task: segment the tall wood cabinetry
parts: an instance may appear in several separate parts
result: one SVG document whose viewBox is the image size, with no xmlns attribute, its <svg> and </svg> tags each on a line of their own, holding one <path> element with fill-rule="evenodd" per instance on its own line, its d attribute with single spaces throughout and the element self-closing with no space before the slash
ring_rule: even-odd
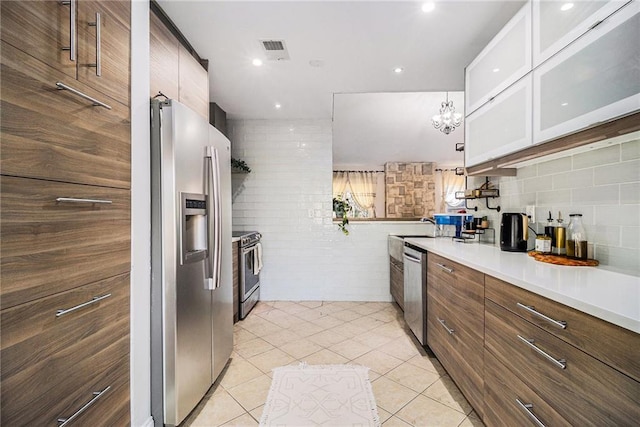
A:
<svg viewBox="0 0 640 427">
<path fill-rule="evenodd" d="M 35 1 L 1 2 L 1 120 L 0 199 L 2 244 L 0 282 L 1 421 L 1 425 L 126 425 L 130 422 L 129 401 L 130 142 L 130 1 L 100 1 L 72 0 L 68 2 Z"/>
</svg>

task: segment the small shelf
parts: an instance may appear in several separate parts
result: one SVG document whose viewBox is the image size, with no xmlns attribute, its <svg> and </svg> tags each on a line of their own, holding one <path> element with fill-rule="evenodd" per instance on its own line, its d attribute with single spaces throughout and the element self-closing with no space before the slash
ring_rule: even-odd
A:
<svg viewBox="0 0 640 427">
<path fill-rule="evenodd" d="M 486 243 L 495 244 L 495 229 L 491 228 L 477 228 L 474 232 L 470 232 L 467 230 L 461 230 L 460 236 L 456 236 L 452 237 L 452 240 L 467 243 L 475 242 L 482 243 Z"/>
<path fill-rule="evenodd" d="M 500 197 L 498 189 L 480 189 L 476 190 L 459 191 L 455 193 L 455 198 L 460 200 L 465 199 L 472 199 L 491 198 L 495 198 Z"/>
</svg>

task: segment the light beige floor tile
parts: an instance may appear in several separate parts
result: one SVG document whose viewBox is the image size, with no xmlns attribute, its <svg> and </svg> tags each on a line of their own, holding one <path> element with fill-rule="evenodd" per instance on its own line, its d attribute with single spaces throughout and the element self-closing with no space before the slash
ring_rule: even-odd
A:
<svg viewBox="0 0 640 427">
<path fill-rule="evenodd" d="M 244 342 L 235 346 L 235 351 L 243 357 L 243 358 L 248 359 L 254 356 L 265 352 L 274 349 L 274 346 L 260 338 L 256 338 L 256 339 Z"/>
<path fill-rule="evenodd" d="M 484 424 L 477 414 L 473 410 L 463 421 L 459 426 L 460 427 L 484 427 Z"/>
<path fill-rule="evenodd" d="M 354 336 L 353 339 L 359 342 L 368 346 L 372 349 L 379 347 L 389 342 L 394 339 L 387 336 L 381 335 L 373 331 L 370 331 L 363 334 Z"/>
<path fill-rule="evenodd" d="M 397 338 L 378 347 L 377 349 L 388 354 L 405 361 L 421 354 L 418 348 L 419 343 L 415 342 L 407 336 Z M 371 333 L 375 333 L 374 329 Z"/>
<path fill-rule="evenodd" d="M 366 316 L 376 312 L 380 310 L 381 308 L 376 306 L 369 303 L 365 303 L 351 309 L 355 312 L 362 315 L 362 316 Z"/>
<path fill-rule="evenodd" d="M 285 344 L 293 341 L 300 340 L 301 337 L 295 333 L 287 329 L 284 329 L 280 331 L 272 334 L 263 336 L 262 339 L 266 341 L 276 347 L 280 347 Z"/>
<path fill-rule="evenodd" d="M 408 363 L 403 363 L 403 364 L 395 368 L 386 374 L 385 377 L 394 381 L 419 393 L 423 392 L 432 384 L 440 378 L 439 374 L 428 371 Z"/>
<path fill-rule="evenodd" d="M 295 359 L 280 349 L 275 348 L 268 351 L 257 355 L 248 359 L 249 362 L 265 373 L 269 372 L 276 367 L 288 365 L 295 361 Z"/>
<path fill-rule="evenodd" d="M 381 375 L 374 371 L 370 370 L 368 372 L 369 381 L 372 382 L 381 377 Z"/>
<path fill-rule="evenodd" d="M 323 331 L 323 328 L 317 326 L 310 322 L 299 320 L 298 322 L 290 327 L 289 330 L 295 333 L 301 337 L 307 337 Z"/>
<path fill-rule="evenodd" d="M 262 414 L 265 405 L 264 404 L 262 405 L 251 411 L 250 410 L 250 415 L 258 422 L 260 421 Z"/>
<path fill-rule="evenodd" d="M 206 403 L 200 414 L 196 417 L 191 426 L 196 427 L 212 427 L 221 425 L 238 417 L 246 412 L 231 396 L 226 390 L 217 390 Z"/>
<path fill-rule="evenodd" d="M 329 329 L 337 327 L 343 324 L 345 322 L 342 320 L 340 320 L 336 318 L 331 314 L 320 318 L 314 321 L 314 325 L 318 326 L 324 329 Z"/>
<path fill-rule="evenodd" d="M 240 358 L 233 358 L 222 378 L 220 384 L 226 389 L 236 386 L 263 375 L 263 372 L 244 359 Z"/>
<path fill-rule="evenodd" d="M 407 336 L 407 332 L 406 332 L 400 327 L 392 322 L 380 326 L 372 330 L 372 332 L 378 333 L 378 334 L 392 338 L 398 338 L 403 336 Z"/>
<path fill-rule="evenodd" d="M 436 373 L 440 374 L 441 376 L 446 374 L 446 371 L 435 357 L 425 356 L 419 355 L 421 356 L 416 356 L 408 360 L 407 362 L 414 365 L 430 371 Z"/>
<path fill-rule="evenodd" d="M 225 427 L 247 427 L 258 426 L 258 422 L 248 413 L 246 413 L 222 425 Z"/>
<path fill-rule="evenodd" d="M 352 360 L 372 350 L 369 346 L 368 346 L 358 342 L 352 339 L 348 339 L 339 343 L 332 345 L 329 349 L 343 356 L 349 360 Z"/>
<path fill-rule="evenodd" d="M 450 377 L 445 375 L 438 380 L 425 390 L 422 394 L 446 405 L 466 415 L 471 412 L 472 408 Z"/>
<path fill-rule="evenodd" d="M 339 332 L 335 330 L 331 330 L 327 331 L 323 331 L 319 333 L 307 337 L 308 340 L 314 342 L 319 345 L 323 347 L 329 347 L 334 344 L 344 341 L 347 337 Z"/>
<path fill-rule="evenodd" d="M 335 302 L 331 303 L 325 303 L 319 308 L 322 313 L 326 314 L 330 314 L 339 311 L 344 310 L 347 306 L 342 302 Z"/>
<path fill-rule="evenodd" d="M 312 354 L 322 349 L 323 347 L 307 339 L 301 339 L 296 341 L 290 342 L 279 347 L 282 350 L 296 359 L 302 359 L 307 356 Z"/>
<path fill-rule="evenodd" d="M 239 328 L 234 328 L 234 345 L 237 345 L 250 340 L 258 338 L 256 335 L 242 328 L 238 327 Z"/>
<path fill-rule="evenodd" d="M 363 304 L 363 302 L 359 301 L 335 301 L 331 302 L 327 302 L 324 304 L 339 307 L 344 310 L 345 309 L 351 309 L 359 305 Z"/>
<path fill-rule="evenodd" d="M 280 309 L 276 309 L 260 314 L 259 316 L 264 319 L 282 328 L 288 328 L 299 321 L 299 318 Z"/>
<path fill-rule="evenodd" d="M 231 388 L 227 389 L 227 391 L 246 411 L 250 411 L 265 403 L 271 383 L 271 378 L 264 374 L 259 377 Z"/>
<path fill-rule="evenodd" d="M 377 410 L 379 417 L 381 423 L 383 423 L 391 417 L 392 415 L 391 413 L 385 410 L 379 406 L 377 406 Z"/>
<path fill-rule="evenodd" d="M 368 329 L 361 326 L 355 325 L 350 322 L 346 322 L 339 326 L 337 330 L 343 335 L 348 336 L 346 337 L 352 338 L 367 333 Z M 328 330 L 334 330 L 333 328 Z"/>
<path fill-rule="evenodd" d="M 265 302 L 261 301 L 257 303 L 257 304 L 251 311 L 250 316 L 265 312 L 273 309 L 273 305 L 269 302 Z"/>
<path fill-rule="evenodd" d="M 395 414 L 398 417 L 412 425 L 424 427 L 457 427 L 467 416 L 449 407 L 422 395 L 420 395 Z"/>
<path fill-rule="evenodd" d="M 390 417 L 387 421 L 383 422 L 383 426 L 386 427 L 409 427 L 412 425 L 405 422 L 399 418 L 395 416 Z"/>
<path fill-rule="evenodd" d="M 297 305 L 297 302 L 291 301 L 274 301 L 272 305 L 273 305 L 273 307 L 280 309 Z"/>
<path fill-rule="evenodd" d="M 307 308 L 316 308 L 322 306 L 323 302 L 321 301 L 299 301 L 298 304 Z"/>
<path fill-rule="evenodd" d="M 282 328 L 256 315 L 254 316 L 250 316 L 243 320 L 239 322 L 241 327 L 246 330 L 258 336 L 258 337 L 277 332 L 282 329 Z"/>
<path fill-rule="evenodd" d="M 397 316 L 396 312 L 392 312 L 384 310 L 380 310 L 372 313 L 368 315 L 370 317 L 374 319 L 379 320 L 386 323 L 396 320 Z"/>
<path fill-rule="evenodd" d="M 307 310 L 296 314 L 294 315 L 302 320 L 312 322 L 320 318 L 328 315 L 329 314 L 322 306 L 316 308 Z"/>
<path fill-rule="evenodd" d="M 420 394 L 384 377 L 381 377 L 372 382 L 372 386 L 377 405 L 389 412 L 394 414 Z"/>
<path fill-rule="evenodd" d="M 353 325 L 358 326 L 368 331 L 376 328 L 384 324 L 384 322 L 379 321 L 379 320 L 368 317 L 362 317 L 350 322 L 349 323 Z"/>
<path fill-rule="evenodd" d="M 335 312 L 331 314 L 331 316 L 344 322 L 349 322 L 361 317 L 362 316 L 348 309 L 347 309 L 344 310 Z"/>
<path fill-rule="evenodd" d="M 354 363 L 369 367 L 372 370 L 382 375 L 383 375 L 403 363 L 403 361 L 387 354 L 376 350 L 374 350 L 353 360 Z"/>
<path fill-rule="evenodd" d="M 310 308 L 305 306 L 298 303 L 297 304 L 286 307 L 281 308 L 281 310 L 289 314 L 293 315 L 297 313 L 303 312 L 309 309 Z"/>
<path fill-rule="evenodd" d="M 349 361 L 348 359 L 330 350 L 326 349 L 322 349 L 322 350 L 307 356 L 301 359 L 300 360 L 310 365 L 324 365 L 343 364 Z"/>
</svg>

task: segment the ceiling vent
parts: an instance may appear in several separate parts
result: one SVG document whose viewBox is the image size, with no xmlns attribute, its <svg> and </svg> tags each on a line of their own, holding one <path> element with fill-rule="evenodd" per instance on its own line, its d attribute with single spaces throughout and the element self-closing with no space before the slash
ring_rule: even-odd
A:
<svg viewBox="0 0 640 427">
<path fill-rule="evenodd" d="M 267 40 L 259 40 L 265 52 L 267 60 L 277 60 L 277 61 L 290 59 L 284 40 L 274 40 L 271 39 Z"/>
</svg>

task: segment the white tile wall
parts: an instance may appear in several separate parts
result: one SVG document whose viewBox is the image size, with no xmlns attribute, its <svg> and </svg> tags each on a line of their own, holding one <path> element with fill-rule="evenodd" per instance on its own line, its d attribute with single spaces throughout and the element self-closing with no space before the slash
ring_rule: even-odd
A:
<svg viewBox="0 0 640 427">
<path fill-rule="evenodd" d="M 387 238 L 389 233 L 415 234 L 421 232 L 426 226 L 422 224 L 392 223 L 353 223 L 349 225 L 350 235 L 345 237 L 332 220 L 332 129 L 330 121 L 287 121 L 267 120 L 231 121 L 229 125 L 233 156 L 245 160 L 252 170 L 250 174 L 233 176 L 234 193 L 233 222 L 235 230 L 259 230 L 262 234 L 264 268 L 261 274 L 261 296 L 263 300 L 335 300 L 390 301 Z"/>
<path fill-rule="evenodd" d="M 603 266 L 640 276 L 640 160 L 640 138 L 573 155 L 520 168 L 516 177 L 491 178 L 499 184 L 501 199 L 490 200 L 491 206 L 500 204 L 503 212 L 524 212 L 525 205 L 536 204 L 537 229 L 541 231 L 550 210 L 555 218 L 560 210 L 568 223 L 569 213 L 582 213 L 589 240 L 593 245 L 594 256 Z M 469 206 L 479 206 L 479 211 L 473 215 L 487 215 L 499 236 L 500 212 L 486 210 L 484 201 L 470 201 Z M 469 179 L 469 187 L 476 187 L 484 182 L 484 178 L 476 177 Z"/>
</svg>

